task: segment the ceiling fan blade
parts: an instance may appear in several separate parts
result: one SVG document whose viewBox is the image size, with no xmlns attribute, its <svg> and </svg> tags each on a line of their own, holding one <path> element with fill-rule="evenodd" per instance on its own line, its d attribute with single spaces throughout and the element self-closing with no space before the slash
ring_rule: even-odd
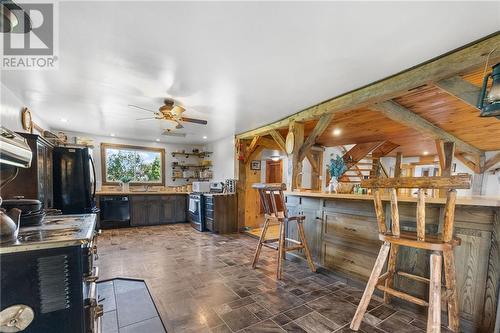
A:
<svg viewBox="0 0 500 333">
<path fill-rule="evenodd" d="M 157 113 L 157 111 L 155 111 L 143 108 L 143 107 L 138 106 L 129 104 L 129 105 L 127 106 L 136 108 L 153 113 Z"/>
<path fill-rule="evenodd" d="M 158 118 L 152 117 L 147 117 L 145 118 L 137 118 L 135 119 L 139 121 L 146 120 L 153 120 Z"/>
<path fill-rule="evenodd" d="M 185 127 L 179 122 L 180 121 L 174 120 L 177 124 L 175 128 L 177 129 L 181 129 Z"/>
<path fill-rule="evenodd" d="M 182 121 L 194 123 L 206 125 L 207 123 L 207 121 L 205 120 L 197 119 L 193 118 L 181 117 L 181 119 Z"/>
</svg>

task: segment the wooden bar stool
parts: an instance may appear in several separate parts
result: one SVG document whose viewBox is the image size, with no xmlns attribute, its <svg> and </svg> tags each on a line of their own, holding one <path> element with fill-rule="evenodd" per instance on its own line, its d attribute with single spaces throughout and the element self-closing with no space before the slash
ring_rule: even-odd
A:
<svg viewBox="0 0 500 333">
<path fill-rule="evenodd" d="M 278 254 L 277 258 L 278 262 L 277 273 L 277 279 L 281 279 L 286 252 L 295 250 L 304 249 L 305 255 L 309 266 L 312 272 L 316 271 L 306 240 L 303 224 L 305 216 L 288 216 L 283 192 L 286 188 L 286 184 L 262 184 L 258 183 L 251 186 L 258 190 L 262 206 L 263 206 L 265 218 L 259 241 L 252 264 L 252 268 L 255 268 L 263 245 L 264 246 L 277 250 Z M 286 237 L 286 225 L 293 220 L 298 223 L 298 229 L 299 241 L 292 239 Z M 266 235 L 269 225 L 279 225 L 279 238 L 273 239 L 266 239 Z M 294 244 L 293 246 L 287 247 L 287 242 Z M 271 245 L 275 242 L 279 242 L 277 246 Z"/>
<path fill-rule="evenodd" d="M 390 300 L 390 296 L 394 296 L 422 306 L 428 306 L 427 332 L 437 333 L 441 331 L 441 298 L 445 300 L 448 306 L 448 328 L 457 333 L 459 329 L 459 316 L 453 248 L 460 244 L 460 239 L 453 237 L 454 214 L 456 198 L 456 189 L 468 189 L 471 185 L 471 175 L 461 175 L 448 177 L 420 177 L 380 178 L 363 181 L 361 187 L 372 188 L 379 232 L 379 238 L 383 243 L 368 281 L 364 292 L 350 326 L 351 330 L 358 330 L 375 288 L 384 292 L 384 299 L 387 304 Z M 425 189 L 447 189 L 443 227 L 441 234 L 425 235 Z M 404 246 L 431 251 L 430 260 L 430 277 L 427 278 L 396 270 L 396 260 L 399 246 Z M 416 223 L 416 232 L 400 232 L 397 196 L 397 188 L 418 188 Z M 429 301 L 424 300 L 398 290 L 393 289 L 393 282 L 395 274 L 429 284 Z M 391 229 L 387 230 L 381 196 L 381 188 L 389 188 L 391 205 Z M 443 257 L 444 259 L 445 291 L 442 298 L 441 287 L 441 274 Z M 383 267 L 388 257 L 387 271 L 381 275 Z"/>
</svg>

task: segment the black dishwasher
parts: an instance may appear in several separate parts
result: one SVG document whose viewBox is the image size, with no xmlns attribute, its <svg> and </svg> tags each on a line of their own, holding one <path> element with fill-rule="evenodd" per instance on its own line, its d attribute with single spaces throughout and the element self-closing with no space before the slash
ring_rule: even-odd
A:
<svg viewBox="0 0 500 333">
<path fill-rule="evenodd" d="M 130 209 L 129 200 L 128 196 L 101 196 L 100 201 L 100 228 L 109 228 L 130 227 Z"/>
</svg>

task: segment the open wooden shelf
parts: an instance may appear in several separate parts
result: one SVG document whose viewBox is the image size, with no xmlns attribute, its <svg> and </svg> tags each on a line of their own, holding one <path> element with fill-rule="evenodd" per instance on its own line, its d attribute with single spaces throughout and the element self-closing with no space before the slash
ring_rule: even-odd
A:
<svg viewBox="0 0 500 333">
<path fill-rule="evenodd" d="M 190 156 L 196 156 L 200 158 L 203 158 L 213 153 L 211 152 L 200 152 L 196 153 L 190 152 L 192 153 L 187 152 L 181 153 L 183 152 L 172 152 L 172 156 L 174 157 L 179 155 L 180 156 L 184 156 L 187 158 Z"/>
</svg>

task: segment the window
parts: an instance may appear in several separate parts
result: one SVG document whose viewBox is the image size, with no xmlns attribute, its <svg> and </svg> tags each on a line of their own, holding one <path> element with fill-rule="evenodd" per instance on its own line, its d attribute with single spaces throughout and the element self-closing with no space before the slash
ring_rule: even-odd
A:
<svg viewBox="0 0 500 333">
<path fill-rule="evenodd" d="M 148 184 L 165 185 L 164 168 L 164 149 L 102 143 L 101 146 L 101 164 L 103 185 L 111 185 L 127 180 L 132 184 Z"/>
</svg>

